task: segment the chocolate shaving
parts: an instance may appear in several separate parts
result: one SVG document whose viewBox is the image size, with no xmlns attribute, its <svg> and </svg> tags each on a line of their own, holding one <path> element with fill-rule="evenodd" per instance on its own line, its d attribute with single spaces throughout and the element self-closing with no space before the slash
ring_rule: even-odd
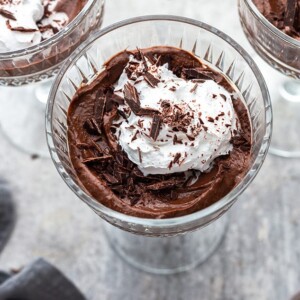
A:
<svg viewBox="0 0 300 300">
<path fill-rule="evenodd" d="M 80 149 L 88 149 L 92 146 L 90 144 L 84 143 L 77 143 L 76 146 L 77 147 Z"/>
<path fill-rule="evenodd" d="M 100 154 L 104 154 L 104 151 L 100 145 L 101 144 L 99 144 L 93 140 L 92 139 L 92 144 L 94 147 L 99 153 Z M 107 153 L 108 155 L 110 154 L 108 153 Z"/>
<path fill-rule="evenodd" d="M 182 160 L 178 162 L 179 166 L 181 166 L 181 165 L 185 160 L 187 158 L 183 158 Z M 194 146 L 193 142 L 191 146 Z"/>
<path fill-rule="evenodd" d="M 161 80 L 159 80 L 150 73 L 148 72 L 147 71 L 144 75 L 144 78 L 147 83 L 152 87 L 156 87 L 160 81 Z"/>
<path fill-rule="evenodd" d="M 143 124 L 144 120 L 138 119 L 137 124 L 141 129 L 143 128 Z"/>
<path fill-rule="evenodd" d="M 195 139 L 196 138 L 190 135 L 186 134 L 187 138 L 191 141 L 194 141 Z"/>
<path fill-rule="evenodd" d="M 9 20 L 6 20 L 6 25 L 9 30 L 11 29 L 11 26 Z"/>
<path fill-rule="evenodd" d="M 153 119 L 150 132 L 150 137 L 155 141 L 156 141 L 159 134 L 161 123 L 162 121 L 161 116 L 157 115 L 156 113 L 153 117 Z"/>
<path fill-rule="evenodd" d="M 187 77 L 187 79 L 197 79 L 208 80 L 212 80 L 213 78 L 213 73 L 208 71 L 205 71 L 201 68 L 182 68 L 182 71 L 183 75 Z"/>
<path fill-rule="evenodd" d="M 0 15 L 1 15 L 6 18 L 14 21 L 18 21 L 17 20 L 13 14 L 14 13 L 12 13 L 9 11 L 2 8 L 0 8 Z"/>
<path fill-rule="evenodd" d="M 175 188 L 179 186 L 178 185 L 182 184 L 182 179 L 172 179 L 174 178 L 166 180 L 156 183 L 146 186 L 147 190 L 154 191 L 158 191 L 162 190 Z"/>
<path fill-rule="evenodd" d="M 10 25 L 10 30 L 12 31 L 27 32 L 35 32 L 39 30 L 31 28 L 17 27 L 11 27 Z"/>
<path fill-rule="evenodd" d="M 106 181 L 107 181 L 111 184 L 116 184 L 120 182 L 112 175 L 108 173 L 102 173 L 102 174 Z"/>
<path fill-rule="evenodd" d="M 177 122 L 179 119 L 180 114 L 178 110 L 177 110 L 174 115 L 173 120 L 175 122 Z"/>
<path fill-rule="evenodd" d="M 173 138 L 173 142 L 174 146 L 176 144 L 182 144 L 183 143 L 182 140 L 179 140 L 176 134 L 175 134 Z"/>
<path fill-rule="evenodd" d="M 139 52 L 140 57 L 143 62 L 145 70 L 146 71 L 148 71 L 148 67 L 147 62 L 145 56 L 142 51 L 138 48 L 137 47 L 138 54 Z"/>
<path fill-rule="evenodd" d="M 165 110 L 169 110 L 171 106 L 170 101 L 168 100 L 163 100 L 161 103 L 161 107 Z"/>
<path fill-rule="evenodd" d="M 127 120 L 127 116 L 126 115 L 123 111 L 118 109 L 117 111 L 119 115 L 125 119 L 126 120 Z"/>
<path fill-rule="evenodd" d="M 115 157 L 117 164 L 121 165 L 122 167 L 124 163 L 124 156 L 121 152 L 117 152 L 115 156 Z"/>
<path fill-rule="evenodd" d="M 137 204 L 140 198 L 140 195 L 136 194 L 135 195 L 131 195 L 130 202 L 131 206 L 133 206 Z"/>
<path fill-rule="evenodd" d="M 192 79 L 191 81 L 194 83 L 199 83 L 197 84 L 202 83 L 203 83 L 207 80 L 201 79 Z"/>
<path fill-rule="evenodd" d="M 196 90 L 198 86 L 198 83 L 195 83 L 194 87 L 190 90 L 190 93 L 194 93 Z"/>
<path fill-rule="evenodd" d="M 48 30 L 52 30 L 53 28 L 50 24 L 46 25 L 40 25 L 39 23 L 38 27 L 40 32 L 44 32 Z"/>
<path fill-rule="evenodd" d="M 106 94 L 106 100 L 105 98 L 106 103 L 105 107 L 105 111 L 110 111 L 116 106 L 123 105 L 124 103 L 124 99 L 116 94 L 115 94 L 110 91 L 109 90 Z"/>
<path fill-rule="evenodd" d="M 112 185 L 110 188 L 115 192 L 120 194 L 123 193 L 123 185 Z"/>
<path fill-rule="evenodd" d="M 138 152 L 139 156 L 139 162 L 142 163 L 142 155 L 141 151 L 139 147 L 137 147 Z"/>
<path fill-rule="evenodd" d="M 139 134 L 139 130 L 136 130 L 136 131 L 131 140 L 131 142 L 132 142 L 137 139 L 137 135 Z"/>
<path fill-rule="evenodd" d="M 226 102 L 227 99 L 225 95 L 224 94 L 220 94 L 220 95 Z"/>
<path fill-rule="evenodd" d="M 140 108 L 138 112 L 136 112 L 136 115 L 139 116 L 144 116 L 149 115 L 151 116 L 155 114 L 159 114 L 160 112 L 157 110 L 149 108 Z"/>
<path fill-rule="evenodd" d="M 178 162 L 181 156 L 181 153 L 177 152 L 179 153 L 176 153 L 176 154 L 173 161 L 174 164 Z"/>
<path fill-rule="evenodd" d="M 241 135 L 242 136 L 236 136 L 232 137 L 230 142 L 236 147 L 238 147 L 243 151 L 249 151 L 251 149 L 251 145 L 247 140 L 246 138 Z"/>
<path fill-rule="evenodd" d="M 138 93 L 135 87 L 129 83 L 126 83 L 124 87 L 124 97 L 126 102 L 131 109 L 136 115 L 139 113 L 140 109 L 140 103 L 138 95 Z"/>
<path fill-rule="evenodd" d="M 213 118 L 209 116 L 208 115 L 207 120 L 210 122 L 214 122 L 214 118 Z"/>
<path fill-rule="evenodd" d="M 89 133 L 93 135 L 101 135 L 101 130 L 96 121 L 94 118 L 91 118 L 86 120 L 83 126 L 85 130 Z"/>
<path fill-rule="evenodd" d="M 158 66 L 159 66 L 161 58 L 161 55 L 159 55 L 156 59 L 155 65 Z"/>
<path fill-rule="evenodd" d="M 113 158 L 112 157 L 111 155 L 104 155 L 106 156 L 95 157 L 87 158 L 82 160 L 82 163 L 86 164 L 97 163 L 101 162 L 105 162 Z"/>
<path fill-rule="evenodd" d="M 148 54 L 144 56 L 147 58 L 151 65 L 155 65 L 157 60 L 154 56 L 155 55 L 153 55 L 150 53 L 148 53 Z"/>
<path fill-rule="evenodd" d="M 120 105 L 124 105 L 124 99 L 120 96 L 114 93 L 112 95 L 111 93 L 109 100 L 114 102 Z"/>
</svg>

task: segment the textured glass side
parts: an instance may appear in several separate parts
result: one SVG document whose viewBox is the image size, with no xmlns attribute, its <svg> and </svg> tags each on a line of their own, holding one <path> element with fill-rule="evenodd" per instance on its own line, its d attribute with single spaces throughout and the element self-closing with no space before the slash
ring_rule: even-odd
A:
<svg viewBox="0 0 300 300">
<path fill-rule="evenodd" d="M 225 75 L 236 88 L 248 107 L 253 127 L 253 165 L 243 182 L 235 189 L 234 194 L 243 191 L 256 173 L 260 166 L 269 144 L 271 128 L 271 109 L 268 103 L 268 94 L 261 87 L 253 68 L 252 62 L 245 60 L 242 53 L 236 49 L 235 44 L 226 40 L 226 36 L 222 37 L 210 30 L 195 25 L 173 20 L 146 20 L 138 24 L 134 23 L 119 27 L 101 36 L 79 53 L 75 59 L 70 65 L 53 93 L 53 107 L 52 118 L 48 114 L 48 123 L 52 122 L 52 131 L 49 123 L 47 127 L 47 132 L 53 158 L 60 173 L 67 183 L 83 201 L 91 205 L 91 199 L 79 187 L 79 183 L 69 159 L 67 142 L 66 138 L 67 122 L 66 114 L 70 102 L 77 88 L 82 84 L 93 77 L 102 67 L 103 63 L 116 53 L 125 49 L 143 48 L 158 45 L 166 45 L 179 47 L 192 52 Z M 236 201 L 234 196 L 228 195 L 232 200 L 209 215 L 192 222 L 187 222 L 178 226 L 155 227 L 128 222 L 113 217 L 103 209 L 102 205 L 92 205 L 97 214 L 104 218 L 109 222 L 125 230 L 147 235 L 167 235 L 196 229 L 207 224 L 220 216 Z M 51 147 L 52 139 L 54 143 Z"/>
</svg>

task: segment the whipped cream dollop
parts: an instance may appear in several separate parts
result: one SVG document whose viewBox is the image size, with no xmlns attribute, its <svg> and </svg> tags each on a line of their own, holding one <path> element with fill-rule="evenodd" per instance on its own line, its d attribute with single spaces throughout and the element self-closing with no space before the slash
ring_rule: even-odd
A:
<svg viewBox="0 0 300 300">
<path fill-rule="evenodd" d="M 14 51 L 26 48 L 35 45 L 48 38 L 63 28 L 68 22 L 68 16 L 64 13 L 55 11 L 57 0 L 0 0 L 0 52 Z"/>
<path fill-rule="evenodd" d="M 137 165 L 144 175 L 155 174 L 166 174 L 185 171 L 193 169 L 204 172 L 210 169 L 214 160 L 219 156 L 228 154 L 234 148 L 230 142 L 232 137 L 237 131 L 239 124 L 232 102 L 231 94 L 213 80 L 189 80 L 177 77 L 172 71 L 168 69 L 168 64 L 158 66 L 152 63 L 145 57 L 140 61 L 130 55 L 130 59 L 114 88 L 114 94 L 125 98 L 125 104 L 118 107 L 122 112 L 123 117 L 115 122 L 117 129 L 116 135 L 118 143 L 127 154 L 129 159 Z M 131 98 L 137 100 L 140 106 L 139 110 L 132 109 L 130 104 Z M 147 70 L 145 75 L 145 64 Z"/>
</svg>

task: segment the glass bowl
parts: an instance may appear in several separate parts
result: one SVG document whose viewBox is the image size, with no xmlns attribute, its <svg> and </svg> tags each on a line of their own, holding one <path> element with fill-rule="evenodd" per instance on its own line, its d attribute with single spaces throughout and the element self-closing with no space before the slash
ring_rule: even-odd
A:
<svg viewBox="0 0 300 300">
<path fill-rule="evenodd" d="M 266 79 L 270 92 L 273 103 L 274 119 L 274 133 L 270 150 L 273 154 L 285 157 L 300 157 L 300 141 L 299 137 L 300 113 L 300 41 L 289 36 L 277 28 L 266 19 L 251 0 L 239 0 L 238 4 L 239 8 L 240 21 L 246 36 L 254 49 L 261 58 L 272 67 L 266 66 L 263 61 L 259 61 L 260 66 Z M 275 69 L 280 72 L 274 72 L 271 68 Z"/>
<path fill-rule="evenodd" d="M 48 155 L 47 145 L 44 136 L 44 115 L 45 105 L 49 92 L 52 81 L 51 80 L 58 72 L 61 65 L 70 55 L 90 34 L 90 33 L 101 25 L 103 19 L 104 7 L 104 0 L 88 0 L 80 13 L 65 27 L 59 32 L 52 37 L 34 46 L 16 51 L 0 53 L 0 89 L 1 93 L 0 106 L 0 125 L 5 136 L 16 146 L 20 149 L 31 154 L 37 154 L 43 156 Z"/>
<path fill-rule="evenodd" d="M 251 58 L 238 44 L 225 34 L 206 24 L 190 19 L 173 16 L 144 16 L 123 21 L 108 27 L 94 34 L 74 52 L 59 73 L 51 90 L 46 113 L 46 131 L 49 148 L 53 161 L 61 177 L 77 196 L 89 206 L 102 218 L 106 221 L 105 225 L 108 238 L 113 246 L 121 256 L 134 265 L 144 270 L 157 273 L 169 273 L 186 270 L 207 258 L 220 242 L 226 227 L 226 218 L 222 218 L 218 221 L 214 222 L 226 212 L 254 178 L 261 166 L 267 153 L 271 134 L 272 112 L 268 92 L 263 77 Z M 92 80 L 103 68 L 103 63 L 116 53 L 125 49 L 144 48 L 157 45 L 165 45 L 178 47 L 192 52 L 208 64 L 222 73 L 232 82 L 248 106 L 253 128 L 253 145 L 250 169 L 238 186 L 222 199 L 216 203 L 198 212 L 181 217 L 165 219 L 146 219 L 130 216 L 111 210 L 92 198 L 79 181 L 70 160 L 67 139 L 67 113 L 70 102 L 78 87 Z M 201 231 L 192 232 L 202 227 Z M 188 233 L 182 236 L 177 234 Z"/>
</svg>

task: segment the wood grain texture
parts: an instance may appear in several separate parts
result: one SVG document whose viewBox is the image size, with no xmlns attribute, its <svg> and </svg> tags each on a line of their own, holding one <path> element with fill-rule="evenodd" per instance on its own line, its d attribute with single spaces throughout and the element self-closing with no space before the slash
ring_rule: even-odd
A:
<svg viewBox="0 0 300 300">
<path fill-rule="evenodd" d="M 89 300 L 107 299 L 114 300 L 140 299 L 145 300 L 184 300 L 188 299 L 219 300 L 277 300 L 288 299 L 300 289 L 300 201 L 300 160 L 287 160 L 269 156 L 256 179 L 231 210 L 231 223 L 225 240 L 216 253 L 207 262 L 188 273 L 165 277 L 146 274 L 131 268 L 112 252 L 105 239 L 100 219 L 72 193 L 58 175 L 51 161 L 41 159 L 31 160 L 30 157 L 17 151 L 0 134 L 0 177 L 8 182 L 17 206 L 18 221 L 12 236 L 7 246 L 0 255 L 0 268 L 5 270 L 22 267 L 41 255 L 61 269 L 85 294 Z M 217 0 L 107 0 L 107 4 L 104 25 L 129 17 L 148 14 L 168 14 L 181 15 L 208 22 L 229 34 L 253 53 L 242 32 L 238 18 L 236 0 L 221 1 Z M 8 101 L 0 98 L 0 110 L 2 101 Z"/>
</svg>

